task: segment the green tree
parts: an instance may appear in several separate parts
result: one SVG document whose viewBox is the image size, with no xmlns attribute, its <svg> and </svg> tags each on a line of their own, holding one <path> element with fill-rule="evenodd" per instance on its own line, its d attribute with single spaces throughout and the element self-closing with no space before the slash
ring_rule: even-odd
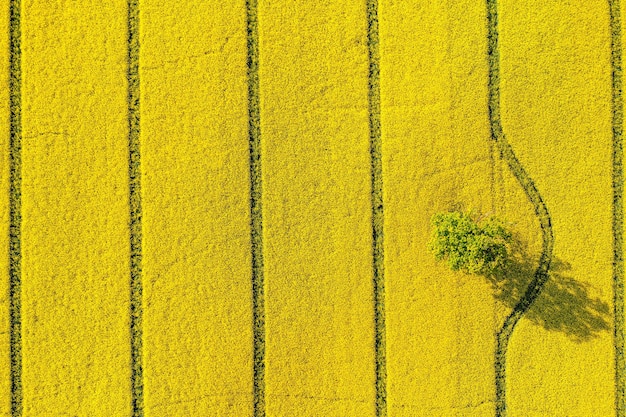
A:
<svg viewBox="0 0 626 417">
<path fill-rule="evenodd" d="M 509 255 L 512 235 L 498 218 L 492 217 L 482 220 L 477 220 L 469 213 L 454 211 L 437 213 L 431 219 L 433 227 L 432 237 L 429 246 L 437 259 L 446 261 L 453 271 L 459 271 L 486 276 L 494 276 L 499 271 L 505 268 Z"/>
</svg>

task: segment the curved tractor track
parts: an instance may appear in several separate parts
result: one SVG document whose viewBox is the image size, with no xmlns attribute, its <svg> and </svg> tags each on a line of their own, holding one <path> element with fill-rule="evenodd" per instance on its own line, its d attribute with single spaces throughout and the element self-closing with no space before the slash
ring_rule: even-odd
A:
<svg viewBox="0 0 626 417">
<path fill-rule="evenodd" d="M 510 313 L 497 333 L 497 340 L 495 356 L 496 417 L 505 417 L 507 409 L 506 404 L 506 354 L 509 341 L 518 322 L 536 300 L 548 280 L 553 251 L 554 239 L 549 212 L 536 186 L 516 156 L 511 146 L 506 139 L 502 126 L 500 108 L 500 61 L 498 39 L 498 15 L 497 0 L 487 0 L 488 46 L 488 58 L 489 78 L 488 82 L 489 100 L 489 114 L 491 130 L 491 137 L 494 141 L 502 157 L 507 163 L 512 173 L 524 190 L 534 208 L 540 224 L 543 242 L 541 256 L 534 277 L 523 296 Z"/>
</svg>

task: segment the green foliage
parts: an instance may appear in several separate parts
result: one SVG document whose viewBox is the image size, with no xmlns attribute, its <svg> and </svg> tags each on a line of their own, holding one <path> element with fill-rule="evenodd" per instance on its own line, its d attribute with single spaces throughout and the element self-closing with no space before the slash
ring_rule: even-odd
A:
<svg viewBox="0 0 626 417">
<path fill-rule="evenodd" d="M 438 260 L 446 260 L 451 270 L 483 275 L 492 275 L 505 266 L 507 261 L 512 237 L 511 233 L 505 229 L 501 221 L 494 217 L 485 220 L 479 223 L 468 213 L 458 212 L 435 213 L 431 221 L 434 228 L 431 241 L 429 246 Z"/>
</svg>

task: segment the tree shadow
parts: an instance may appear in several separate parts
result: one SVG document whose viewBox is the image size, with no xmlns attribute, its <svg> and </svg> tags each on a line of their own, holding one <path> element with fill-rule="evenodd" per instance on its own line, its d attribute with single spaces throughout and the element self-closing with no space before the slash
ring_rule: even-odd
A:
<svg viewBox="0 0 626 417">
<path fill-rule="evenodd" d="M 601 332 L 610 330 L 609 320 L 611 315 L 609 305 L 598 298 L 592 298 L 589 294 L 589 284 L 581 282 L 570 276 L 572 268 L 570 264 L 557 258 L 553 258 L 549 273 L 549 278 L 539 296 L 523 317 L 549 331 L 561 332 L 577 343 L 589 340 L 599 336 Z M 533 278 L 538 261 L 537 257 L 529 256 L 527 249 L 518 238 L 514 238 L 511 247 L 511 252 L 505 266 L 485 278 L 490 282 L 494 291 L 494 297 L 512 310 L 523 296 Z"/>
</svg>

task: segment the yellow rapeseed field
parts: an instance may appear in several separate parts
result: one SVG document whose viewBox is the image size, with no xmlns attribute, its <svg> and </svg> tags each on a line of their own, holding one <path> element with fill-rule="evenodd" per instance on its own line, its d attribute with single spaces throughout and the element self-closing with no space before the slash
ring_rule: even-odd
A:
<svg viewBox="0 0 626 417">
<path fill-rule="evenodd" d="M 0 8 L 0 168 L 0 342 L 0 416 L 23 417 L 185 417 L 190 416 L 279 417 L 626 417 L 624 405 L 621 124 L 620 0 L 204 0 L 2 0 Z M 471 211 L 477 216 L 498 216 L 513 233 L 516 244 L 514 271 L 498 289 L 481 277 L 451 271 L 428 250 L 433 214 L 451 210 Z M 512 150 L 548 208 L 554 241 L 548 282 L 512 333 L 506 351 L 505 410 L 497 411 L 497 340 L 500 329 L 523 296 L 546 249 L 538 214 L 492 130 L 499 119 Z"/>
</svg>

